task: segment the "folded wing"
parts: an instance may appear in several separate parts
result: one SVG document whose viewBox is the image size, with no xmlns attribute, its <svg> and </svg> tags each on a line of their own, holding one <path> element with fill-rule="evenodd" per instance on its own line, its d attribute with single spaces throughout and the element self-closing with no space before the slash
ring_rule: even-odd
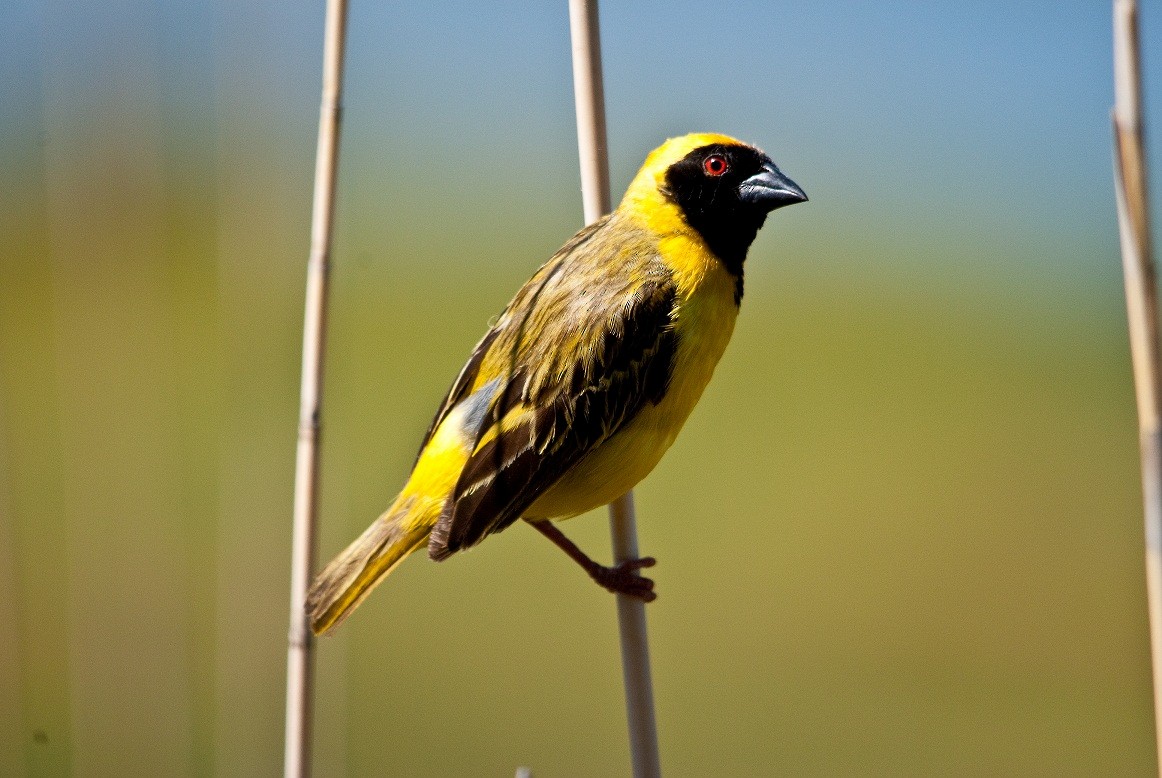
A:
<svg viewBox="0 0 1162 778">
<path fill-rule="evenodd" d="M 669 383 L 676 346 L 672 325 L 676 293 L 672 281 L 649 245 L 596 231 L 602 222 L 582 233 L 546 264 L 514 300 L 480 345 L 458 380 L 445 403 L 445 409 L 476 387 L 496 381 L 488 418 L 430 537 L 429 555 L 440 560 L 517 521 L 528 507 L 586 454 L 621 429 L 647 403 L 660 402 Z M 608 273 L 602 262 L 618 262 L 631 272 Z"/>
</svg>

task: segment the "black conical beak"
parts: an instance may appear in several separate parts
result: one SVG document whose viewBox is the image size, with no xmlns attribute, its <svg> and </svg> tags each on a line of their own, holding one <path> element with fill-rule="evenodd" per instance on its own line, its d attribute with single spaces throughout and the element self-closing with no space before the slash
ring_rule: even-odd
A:
<svg viewBox="0 0 1162 778">
<path fill-rule="evenodd" d="M 807 201 L 808 197 L 802 189 L 771 163 L 767 163 L 759 173 L 744 180 L 739 186 L 739 197 L 742 202 L 749 204 L 768 212 L 784 206 Z"/>
</svg>

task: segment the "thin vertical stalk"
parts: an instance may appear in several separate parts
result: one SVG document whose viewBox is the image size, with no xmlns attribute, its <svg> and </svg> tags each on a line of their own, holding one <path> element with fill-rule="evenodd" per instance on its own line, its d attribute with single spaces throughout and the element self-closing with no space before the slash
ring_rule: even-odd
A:
<svg viewBox="0 0 1162 778">
<path fill-rule="evenodd" d="M 1149 206 L 1141 108 L 1140 53 L 1137 6 L 1135 0 L 1113 0 L 1115 103 L 1113 115 L 1115 155 L 1115 183 L 1134 381 L 1137 404 L 1144 507 L 1147 590 L 1154 692 L 1157 753 L 1162 754 L 1162 577 L 1162 435 L 1160 431 L 1160 370 L 1156 284 L 1150 236 Z"/>
<path fill-rule="evenodd" d="M 607 137 L 597 0 L 569 0 L 572 59 L 584 217 L 588 225 L 611 211 L 611 202 Z"/>
<path fill-rule="evenodd" d="M 572 55 L 584 215 L 587 224 L 611 211 L 608 155 L 597 0 L 569 0 Z M 617 602 L 630 746 L 634 778 L 654 778 L 661 775 L 658 750 L 644 602 L 639 599 L 618 593 Z M 639 558 L 633 498 L 631 491 L 609 505 L 614 563 Z"/>
<path fill-rule="evenodd" d="M 323 77 L 312 214 L 311 242 L 307 273 L 302 362 L 301 395 L 295 475 L 290 609 L 288 647 L 284 775 L 293 778 L 310 775 L 314 662 L 314 644 L 305 609 L 306 596 L 315 562 L 318 467 L 327 292 L 334 211 L 334 195 L 337 167 L 347 4 L 346 0 L 327 0 L 325 21 Z"/>
<path fill-rule="evenodd" d="M 617 594 L 617 603 L 624 683 L 633 772 L 635 778 L 657 778 L 660 774 L 660 760 L 657 737 L 645 610 L 645 603 L 640 599 L 623 594 Z M 609 505 L 614 564 L 639 558 L 634 502 L 632 490 Z"/>
</svg>

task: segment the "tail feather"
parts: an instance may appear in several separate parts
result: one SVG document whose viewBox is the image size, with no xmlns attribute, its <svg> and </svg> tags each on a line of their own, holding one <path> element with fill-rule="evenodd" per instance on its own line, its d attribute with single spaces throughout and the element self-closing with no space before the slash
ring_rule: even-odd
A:
<svg viewBox="0 0 1162 778">
<path fill-rule="evenodd" d="M 308 595 L 306 606 L 313 632 L 318 635 L 331 633 L 407 555 L 426 543 L 431 527 L 425 522 L 407 522 L 413 501 L 409 500 L 394 505 L 378 519 L 325 568 L 316 578 Z"/>
</svg>

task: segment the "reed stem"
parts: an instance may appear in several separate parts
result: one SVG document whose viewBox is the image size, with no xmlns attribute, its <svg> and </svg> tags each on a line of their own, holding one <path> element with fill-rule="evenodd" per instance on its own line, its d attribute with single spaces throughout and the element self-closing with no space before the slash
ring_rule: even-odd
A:
<svg viewBox="0 0 1162 778">
<path fill-rule="evenodd" d="M 326 310 L 339 140 L 347 0 L 327 0 L 325 21 L 323 77 L 312 213 L 310 254 L 308 260 L 303 338 L 301 394 L 295 474 L 285 730 L 284 777 L 301 778 L 310 775 L 314 666 L 314 642 L 305 609 L 306 596 L 315 566 L 319 445 L 321 425 L 323 363 L 326 329 Z"/>
<path fill-rule="evenodd" d="M 610 211 L 611 204 L 598 11 L 597 0 L 569 0 L 572 55 L 584 215 L 586 223 L 591 223 Z M 634 778 L 658 778 L 660 770 L 644 601 L 618 593 L 617 604 L 631 757 Z M 614 564 L 639 558 L 633 497 L 630 492 L 609 505 Z"/>
<path fill-rule="evenodd" d="M 1113 123 L 1115 159 L 1115 184 L 1130 341 L 1138 417 L 1145 529 L 1146 576 L 1154 695 L 1156 741 L 1157 754 L 1162 755 L 1162 435 L 1160 431 L 1160 387 L 1157 296 L 1150 232 L 1149 205 L 1141 107 L 1140 51 L 1137 6 L 1135 0 L 1113 0 L 1115 100 Z"/>
</svg>

